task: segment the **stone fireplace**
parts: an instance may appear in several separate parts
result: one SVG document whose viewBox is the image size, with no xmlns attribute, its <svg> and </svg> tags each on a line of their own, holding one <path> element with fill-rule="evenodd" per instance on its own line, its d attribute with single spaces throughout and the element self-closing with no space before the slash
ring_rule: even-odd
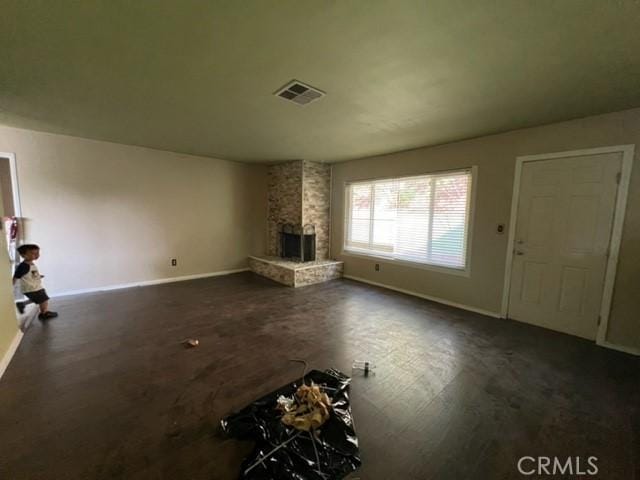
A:
<svg viewBox="0 0 640 480">
<path fill-rule="evenodd" d="M 249 266 L 255 272 L 290 286 L 301 286 L 337 278 L 342 275 L 343 263 L 331 260 L 329 251 L 330 229 L 330 207 L 331 169 L 330 165 L 307 161 L 292 161 L 269 166 L 268 179 L 268 242 L 266 256 L 250 257 Z"/>
</svg>

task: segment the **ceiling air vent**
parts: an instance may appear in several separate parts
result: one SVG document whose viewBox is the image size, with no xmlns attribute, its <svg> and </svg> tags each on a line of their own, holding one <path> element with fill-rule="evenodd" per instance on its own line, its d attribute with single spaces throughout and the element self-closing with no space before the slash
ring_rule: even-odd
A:
<svg viewBox="0 0 640 480">
<path fill-rule="evenodd" d="M 299 105 L 305 105 L 319 99 L 325 95 L 325 93 L 315 88 L 295 80 L 293 80 L 286 85 L 275 92 L 274 95 L 278 96 L 284 99 L 295 103 Z"/>
</svg>

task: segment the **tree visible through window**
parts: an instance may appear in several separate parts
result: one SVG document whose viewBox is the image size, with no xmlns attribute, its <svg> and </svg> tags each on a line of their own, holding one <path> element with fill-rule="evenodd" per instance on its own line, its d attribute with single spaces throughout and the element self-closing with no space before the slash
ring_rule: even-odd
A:
<svg viewBox="0 0 640 480">
<path fill-rule="evenodd" d="M 429 175 L 353 183 L 347 186 L 346 196 L 348 205 L 346 223 L 345 250 L 414 262 L 462 269 L 466 268 L 466 249 L 468 230 L 471 183 L 471 170 L 466 170 Z"/>
</svg>

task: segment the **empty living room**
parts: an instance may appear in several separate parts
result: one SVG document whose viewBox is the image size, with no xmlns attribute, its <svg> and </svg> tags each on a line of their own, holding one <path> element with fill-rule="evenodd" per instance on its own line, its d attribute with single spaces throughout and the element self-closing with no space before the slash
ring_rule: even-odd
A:
<svg viewBox="0 0 640 480">
<path fill-rule="evenodd" d="M 343 480 L 640 479 L 640 3 L 635 0 L 245 0 L 119 0 L 0 1 L 0 479 L 15 480 Z"/>
</svg>

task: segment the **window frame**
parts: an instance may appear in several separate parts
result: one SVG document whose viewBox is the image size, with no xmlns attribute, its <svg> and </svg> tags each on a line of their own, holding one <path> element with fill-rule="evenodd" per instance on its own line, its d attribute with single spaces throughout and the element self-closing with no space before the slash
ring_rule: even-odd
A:
<svg viewBox="0 0 640 480">
<path fill-rule="evenodd" d="M 459 168 L 435 171 L 418 174 L 388 177 L 383 177 L 345 181 L 343 187 L 344 202 L 343 209 L 343 237 L 341 255 L 351 257 L 370 260 L 374 260 L 379 263 L 385 263 L 398 265 L 467 277 L 471 277 L 471 264 L 473 228 L 474 223 L 478 172 L 477 165 Z M 351 224 L 350 220 L 351 214 L 351 206 L 350 187 L 357 184 L 382 182 L 394 180 L 402 180 L 416 177 L 454 174 L 468 172 L 470 176 L 471 185 L 467 200 L 468 215 L 465 242 L 465 266 L 461 268 L 444 266 L 435 264 L 393 258 L 377 252 L 373 253 L 369 250 L 347 247 Z M 371 199 L 375 202 L 373 195 Z"/>
</svg>

